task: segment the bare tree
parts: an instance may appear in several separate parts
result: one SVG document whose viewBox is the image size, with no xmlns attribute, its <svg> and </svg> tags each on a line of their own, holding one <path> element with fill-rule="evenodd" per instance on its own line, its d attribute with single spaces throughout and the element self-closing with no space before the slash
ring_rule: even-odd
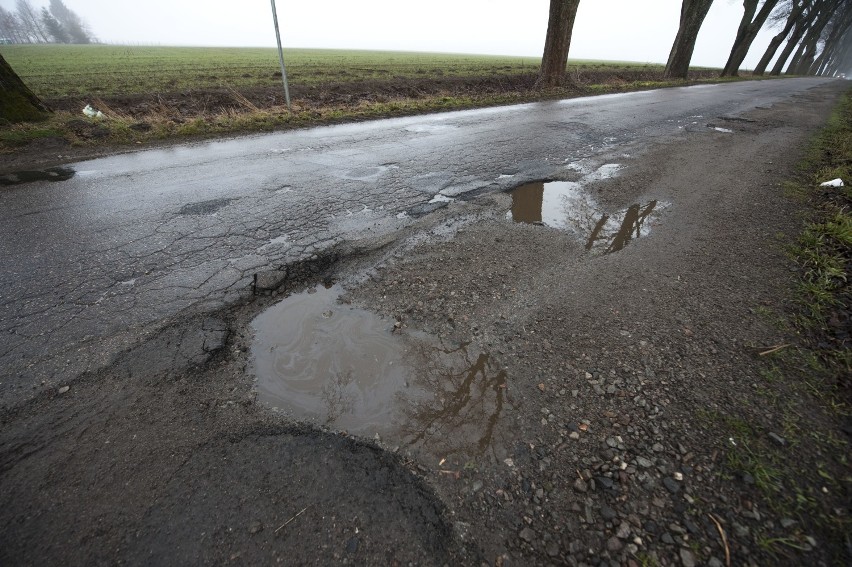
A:
<svg viewBox="0 0 852 567">
<path fill-rule="evenodd" d="M 80 17 L 66 6 L 62 0 L 50 0 L 50 13 L 61 25 L 70 38 L 71 43 L 80 44 L 88 44 L 93 42 L 93 37 L 87 26 Z"/>
<path fill-rule="evenodd" d="M 714 0 L 683 0 L 679 29 L 671 50 L 664 76 L 668 78 L 687 78 L 689 67 L 694 50 L 698 34 L 705 18 Z"/>
<path fill-rule="evenodd" d="M 846 34 L 852 25 L 852 5 L 846 3 L 837 9 L 832 16 L 827 28 L 827 32 L 822 51 L 819 56 L 814 59 L 807 73 L 813 75 L 822 74 L 825 70 L 827 60 L 831 57 L 841 43 Z"/>
<path fill-rule="evenodd" d="M 852 76 L 852 28 L 844 34 L 835 50 L 834 49 L 826 63 L 824 74 L 830 76 L 834 76 L 840 73 L 844 73 L 848 76 Z"/>
<path fill-rule="evenodd" d="M 580 0 L 551 0 L 548 25 L 540 73 L 536 85 L 541 86 L 555 86 L 561 84 L 564 79 L 574 23 Z"/>
<path fill-rule="evenodd" d="M 0 36 L 11 39 L 15 43 L 28 43 L 30 42 L 23 30 L 20 22 L 15 14 L 0 7 Z"/>
<path fill-rule="evenodd" d="M 37 98 L 18 76 L 0 54 L 0 121 L 11 123 L 44 119 L 51 110 Z"/>
<path fill-rule="evenodd" d="M 736 76 L 754 40 L 777 4 L 779 0 L 765 0 L 758 13 L 757 8 L 760 0 L 744 0 L 744 11 L 732 49 L 721 76 Z"/>
<path fill-rule="evenodd" d="M 775 35 L 770 42 L 764 54 L 753 71 L 753 75 L 763 75 L 768 65 L 775 55 L 779 47 L 788 36 L 798 22 L 804 11 L 810 7 L 814 0 L 790 0 L 789 2 L 779 5 L 779 7 L 770 19 L 778 22 L 785 21 L 782 31 Z"/>
<path fill-rule="evenodd" d="M 63 27 L 59 21 L 54 18 L 47 8 L 42 8 L 41 19 L 46 31 L 55 43 L 61 43 L 65 44 L 70 43 L 70 36 Z"/>
<path fill-rule="evenodd" d="M 793 31 L 780 55 L 778 57 L 770 73 L 772 75 L 779 75 L 784 68 L 796 47 L 805 35 L 814 22 L 820 11 L 828 0 L 812 0 L 799 17 Z"/>
<path fill-rule="evenodd" d="M 27 34 L 33 43 L 48 43 L 48 35 L 44 29 L 38 12 L 28 0 L 16 0 L 16 7 L 17 17 L 25 29 Z"/>
<path fill-rule="evenodd" d="M 801 42 L 798 50 L 791 61 L 786 73 L 789 74 L 803 74 L 807 73 L 816 55 L 818 44 L 823 32 L 831 19 L 837 8 L 845 0 L 828 0 L 823 6 L 812 24 L 808 29 L 804 37 Z"/>
</svg>

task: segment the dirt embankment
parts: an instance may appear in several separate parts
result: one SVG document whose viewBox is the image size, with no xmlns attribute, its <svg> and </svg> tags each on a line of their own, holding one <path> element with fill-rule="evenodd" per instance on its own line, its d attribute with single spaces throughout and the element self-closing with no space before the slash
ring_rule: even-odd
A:
<svg viewBox="0 0 852 567">
<path fill-rule="evenodd" d="M 300 108 L 317 109 L 326 107 L 359 106 L 405 99 L 416 100 L 438 97 L 470 97 L 477 98 L 525 93 L 534 94 L 535 73 L 464 77 L 445 77 L 411 78 L 323 83 L 308 86 L 295 84 L 291 88 L 291 98 Z M 285 104 L 283 88 L 276 86 L 259 88 L 190 90 L 182 92 L 149 93 L 137 95 L 105 95 L 98 98 L 112 111 L 141 120 L 161 114 L 189 119 L 231 111 L 278 108 Z M 607 86 L 615 89 L 639 82 L 662 82 L 662 73 L 657 71 L 625 71 L 621 72 L 582 70 L 573 75 L 571 81 L 559 94 L 572 93 L 583 94 L 590 85 Z M 70 97 L 47 101 L 53 109 L 75 113 L 92 100 Z M 712 79 L 718 76 L 718 71 L 692 71 L 690 80 Z"/>
</svg>

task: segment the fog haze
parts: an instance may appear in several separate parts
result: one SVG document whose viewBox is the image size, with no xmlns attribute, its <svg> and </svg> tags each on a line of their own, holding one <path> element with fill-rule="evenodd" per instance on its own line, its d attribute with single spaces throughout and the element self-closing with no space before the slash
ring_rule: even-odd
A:
<svg viewBox="0 0 852 567">
<path fill-rule="evenodd" d="M 548 17 L 549 0 L 433 0 L 429 2 L 400 2 L 396 0 L 329 0 L 308 3 L 289 0 L 276 0 L 285 47 L 301 47 L 421 51 L 541 56 Z M 89 25 L 96 38 L 105 43 L 144 45 L 177 45 L 271 47 L 275 45 L 269 0 L 254 0 L 239 3 L 223 0 L 189 1 L 65 0 L 65 4 L 80 15 Z M 678 26 L 681 0 L 586 0 L 580 3 L 570 55 L 575 58 L 665 63 Z M 742 11 L 742 2 L 735 0 L 716 0 L 703 26 L 691 65 L 723 67 L 731 48 Z M 763 30 L 742 67 L 751 68 L 756 64 L 773 32 Z M 14 10 L 14 0 L 0 0 L 2 7 Z M 47 5 L 47 1 L 31 0 L 36 7 Z"/>
</svg>

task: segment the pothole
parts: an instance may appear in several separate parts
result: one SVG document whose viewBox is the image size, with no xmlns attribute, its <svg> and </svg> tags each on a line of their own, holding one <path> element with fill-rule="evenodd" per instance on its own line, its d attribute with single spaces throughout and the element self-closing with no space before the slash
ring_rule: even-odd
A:
<svg viewBox="0 0 852 567">
<path fill-rule="evenodd" d="M 378 435 L 387 444 L 443 456 L 456 453 L 479 454 L 493 447 L 495 434 L 506 400 L 506 373 L 489 354 L 467 344 L 456 344 L 438 340 L 428 334 L 401 329 L 399 324 L 368 311 L 339 302 L 343 288 L 320 286 L 306 292 L 292 295 L 255 318 L 251 325 L 255 334 L 252 351 L 259 401 L 284 411 L 296 419 L 313 422 L 366 437 Z"/>
<path fill-rule="evenodd" d="M 651 200 L 634 204 L 625 209 L 610 213 L 606 212 L 580 183 L 563 181 L 551 182 L 538 182 L 526 184 L 511 191 L 512 207 L 506 216 L 515 222 L 542 225 L 570 232 L 591 252 L 600 253 L 618 252 L 633 240 L 646 235 L 660 222 L 661 214 L 671 204 L 657 200 Z"/>
<path fill-rule="evenodd" d="M 42 170 L 21 171 L 0 176 L 0 185 L 7 186 L 16 185 L 40 181 L 48 181 L 55 182 L 68 180 L 75 176 L 76 172 L 73 168 L 65 167 L 55 167 Z"/>
<path fill-rule="evenodd" d="M 221 198 L 186 204 L 178 212 L 178 214 L 185 215 L 211 215 L 230 204 L 235 199 L 227 198 Z"/>
</svg>

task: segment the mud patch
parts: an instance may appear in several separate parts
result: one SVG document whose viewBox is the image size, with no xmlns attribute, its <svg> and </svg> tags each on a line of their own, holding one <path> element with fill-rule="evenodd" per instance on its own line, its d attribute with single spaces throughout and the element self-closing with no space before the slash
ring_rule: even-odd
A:
<svg viewBox="0 0 852 567">
<path fill-rule="evenodd" d="M 490 355 L 464 343 L 449 343 L 415 331 L 403 330 L 398 322 L 381 318 L 371 312 L 341 303 L 342 287 L 321 287 L 293 295 L 258 316 L 252 323 L 255 334 L 252 350 L 259 400 L 270 406 L 281 409 L 298 419 L 321 424 L 367 437 L 379 436 L 385 443 L 432 455 L 479 454 L 494 448 L 495 435 L 505 405 L 506 373 Z"/>
<path fill-rule="evenodd" d="M 73 169 L 68 167 L 58 167 L 41 170 L 32 170 L 16 172 L 0 176 L 0 186 L 11 186 L 40 181 L 48 181 L 55 182 L 68 180 L 74 177 L 77 172 Z"/>
<path fill-rule="evenodd" d="M 214 441 L 195 451 L 174 473 L 146 514 L 138 534 L 124 551 L 131 563 L 147 564 L 226 564 L 261 557 L 271 564 L 339 564 L 347 560 L 357 564 L 458 564 L 464 561 L 440 503 L 426 486 L 389 455 L 340 436 L 299 429 L 258 431 L 229 440 Z"/>
<path fill-rule="evenodd" d="M 662 211 L 669 207 L 668 203 L 656 200 L 634 204 L 626 209 L 611 213 L 605 212 L 593 197 L 583 187 L 582 183 L 570 182 L 535 182 L 518 187 L 511 192 L 513 206 L 506 216 L 515 222 L 542 225 L 570 232 L 580 239 L 588 251 L 599 253 L 609 253 L 621 250 L 634 239 L 647 235 L 659 222 Z"/>
<path fill-rule="evenodd" d="M 223 198 L 221 199 L 215 199 L 186 204 L 179 210 L 179 214 L 184 215 L 207 215 L 216 213 L 219 210 L 231 203 L 235 199 Z"/>
</svg>

